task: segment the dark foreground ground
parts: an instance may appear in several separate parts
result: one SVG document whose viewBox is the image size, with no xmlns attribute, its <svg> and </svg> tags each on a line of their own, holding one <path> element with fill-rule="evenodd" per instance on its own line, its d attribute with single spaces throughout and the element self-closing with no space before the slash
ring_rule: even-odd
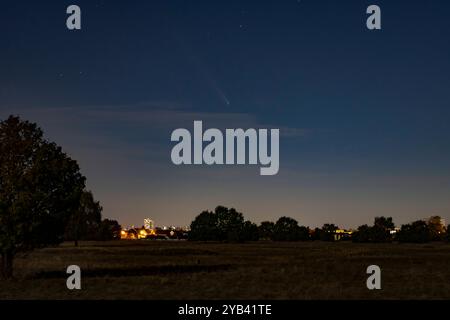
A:
<svg viewBox="0 0 450 320">
<path fill-rule="evenodd" d="M 16 259 L 16 280 L 0 281 L 0 299 L 450 299 L 450 245 L 438 243 L 424 245 L 329 243 L 318 242 L 310 243 L 275 243 L 267 242 L 239 244 L 198 243 L 162 241 L 83 242 L 78 249 L 67 243 L 57 248 L 49 248 L 36 251 L 27 257 Z M 377 263 L 382 269 L 382 290 L 369 291 L 366 287 L 366 267 Z M 69 291 L 66 287 L 66 267 L 72 264 L 79 265 L 82 270 L 82 290 Z"/>
</svg>

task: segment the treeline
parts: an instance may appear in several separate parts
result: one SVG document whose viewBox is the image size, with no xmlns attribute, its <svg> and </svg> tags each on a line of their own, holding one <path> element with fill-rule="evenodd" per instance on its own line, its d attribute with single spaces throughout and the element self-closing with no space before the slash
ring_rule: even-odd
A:
<svg viewBox="0 0 450 320">
<path fill-rule="evenodd" d="M 426 221 L 422 220 L 418 220 L 411 223 L 402 225 L 400 229 L 397 230 L 391 218 L 379 217 L 375 218 L 374 224 L 372 226 L 364 225 L 360 226 L 352 235 L 352 241 L 357 242 L 366 243 L 370 242 L 374 243 L 391 242 L 396 241 L 406 243 L 424 243 L 432 241 L 450 241 L 450 226 L 445 227 L 440 216 L 433 216 Z"/>
<path fill-rule="evenodd" d="M 214 211 L 203 211 L 191 222 L 188 239 L 192 241 L 217 241 L 238 242 L 263 240 L 282 241 L 308 241 L 317 240 L 324 241 L 349 240 L 361 243 L 403 242 L 422 243 L 430 241 L 450 241 L 450 226 L 446 227 L 442 224 L 442 220 L 439 216 L 432 217 L 427 221 L 416 221 L 410 224 L 406 224 L 397 229 L 391 217 L 376 217 L 372 226 L 363 225 L 353 232 L 343 232 L 335 224 L 325 224 L 320 228 L 311 229 L 305 226 L 301 226 L 295 219 L 288 217 L 281 217 L 275 222 L 265 221 L 258 225 L 244 219 L 244 215 L 233 208 L 230 209 L 219 205 Z"/>
</svg>

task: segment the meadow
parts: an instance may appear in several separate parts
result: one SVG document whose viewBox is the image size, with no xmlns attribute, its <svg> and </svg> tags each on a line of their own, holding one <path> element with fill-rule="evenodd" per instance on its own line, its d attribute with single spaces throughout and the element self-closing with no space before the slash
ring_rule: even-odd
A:
<svg viewBox="0 0 450 320">
<path fill-rule="evenodd" d="M 78 248 L 71 243 L 65 243 L 58 247 L 37 250 L 25 257 L 18 257 L 15 261 L 15 280 L 0 281 L 0 299 L 204 299 L 450 299 L 450 245 L 443 243 L 417 244 L 357 244 L 349 242 L 296 242 L 284 243 L 263 241 L 242 244 L 220 243 L 195 243 L 183 241 L 123 241 L 106 242 L 82 242 Z M 382 290 L 368 290 L 366 286 L 366 267 L 374 263 L 382 268 Z M 73 264 L 80 265 L 82 272 L 82 289 L 70 291 L 66 286 L 66 267 Z"/>
</svg>

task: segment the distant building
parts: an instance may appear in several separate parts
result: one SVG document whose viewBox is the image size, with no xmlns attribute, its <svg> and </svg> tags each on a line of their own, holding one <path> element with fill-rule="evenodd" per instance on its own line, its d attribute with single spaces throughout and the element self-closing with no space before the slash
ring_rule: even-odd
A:
<svg viewBox="0 0 450 320">
<path fill-rule="evenodd" d="M 153 220 L 149 218 L 145 218 L 144 221 L 144 228 L 148 230 L 152 230 L 155 229 L 154 221 Z"/>
<path fill-rule="evenodd" d="M 133 228 L 129 229 L 123 229 L 121 232 L 121 239 L 132 240 L 139 239 L 138 232 Z"/>
<path fill-rule="evenodd" d="M 391 235 L 397 234 L 401 229 L 398 227 L 393 228 L 395 229 L 388 229 Z"/>
<path fill-rule="evenodd" d="M 344 240 L 348 240 L 350 239 L 353 232 L 352 230 L 336 229 L 334 235 L 334 240 L 337 241 Z"/>
<path fill-rule="evenodd" d="M 160 240 L 165 239 L 169 239 L 186 240 L 188 236 L 188 231 L 183 228 L 173 226 L 167 227 L 168 226 L 158 227 L 155 226 L 153 220 L 146 218 L 143 226 L 138 228 L 133 226 L 128 228 L 122 229 L 120 235 L 122 240 L 130 240 L 151 239 L 155 239 Z"/>
</svg>

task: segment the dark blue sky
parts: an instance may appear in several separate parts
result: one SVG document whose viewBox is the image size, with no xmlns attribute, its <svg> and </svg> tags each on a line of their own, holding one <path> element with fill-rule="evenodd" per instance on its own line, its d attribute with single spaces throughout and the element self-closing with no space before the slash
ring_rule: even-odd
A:
<svg viewBox="0 0 450 320">
<path fill-rule="evenodd" d="M 105 208 L 105 215 L 117 219 L 124 225 L 141 224 L 144 217 L 150 216 L 159 224 L 187 225 L 199 211 L 221 204 L 235 207 L 256 222 L 288 215 L 311 227 L 332 221 L 347 228 L 370 222 L 375 215 L 391 215 L 398 224 L 436 214 L 450 218 L 450 25 L 448 1 L 361 1 L 308 0 L 238 1 L 19 1 L 2 1 L 0 12 L 0 119 L 12 113 L 40 123 L 49 138 L 58 142 L 79 162 L 92 190 Z M 206 127 L 281 127 L 280 172 L 276 177 L 260 177 L 256 167 L 175 167 L 170 160 L 170 133 L 179 126 L 191 129 L 193 120 L 203 120 Z M 66 6 L 78 4 L 82 11 L 82 31 L 70 31 L 65 28 Z M 369 31 L 366 27 L 366 7 L 375 3 L 382 8 L 382 31 Z"/>
</svg>

